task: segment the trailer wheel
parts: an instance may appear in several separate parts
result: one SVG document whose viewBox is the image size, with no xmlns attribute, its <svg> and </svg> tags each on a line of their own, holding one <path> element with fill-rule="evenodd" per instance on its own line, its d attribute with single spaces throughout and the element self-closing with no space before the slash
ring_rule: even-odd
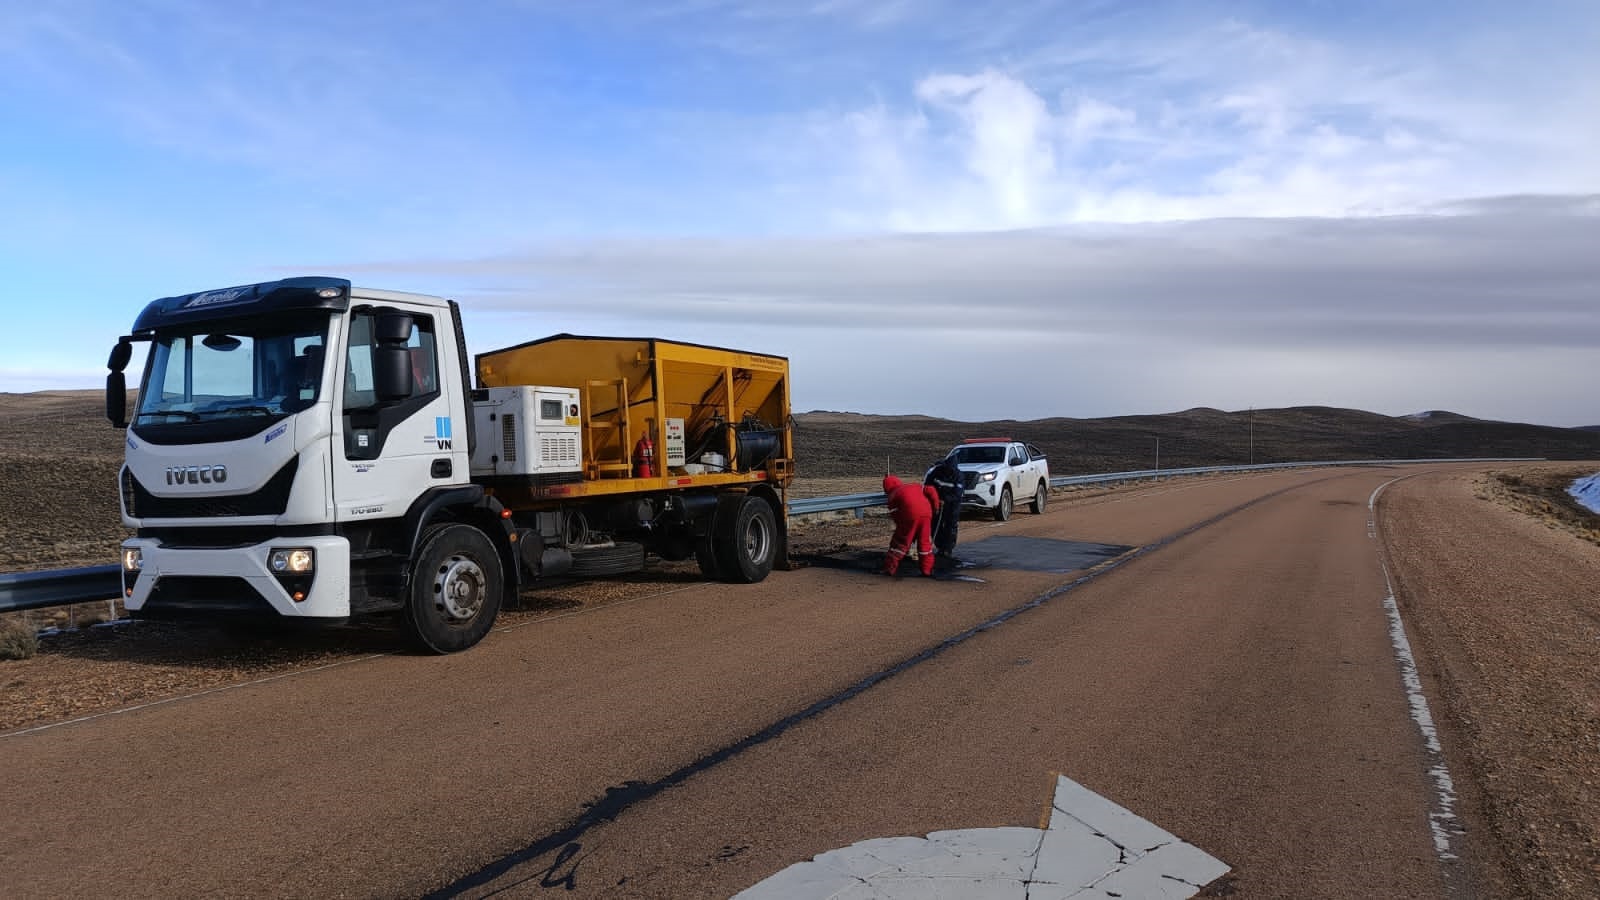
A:
<svg viewBox="0 0 1600 900">
<path fill-rule="evenodd" d="M 777 533 L 775 517 L 770 506 L 763 499 L 746 495 L 733 505 L 734 515 L 725 517 L 720 507 L 716 528 L 715 555 L 720 567 L 723 580 L 736 583 L 755 583 L 763 580 L 773 568 L 777 549 Z"/>
<path fill-rule="evenodd" d="M 1043 514 L 1046 505 L 1048 492 L 1048 487 L 1045 479 L 1041 478 L 1038 483 L 1031 505 L 1031 511 L 1036 514 Z"/>
<path fill-rule="evenodd" d="M 643 545 L 638 543 L 617 541 L 613 546 L 574 551 L 572 566 L 568 574 L 579 577 L 590 577 L 623 574 L 639 571 L 644 567 L 645 553 Z"/>
<path fill-rule="evenodd" d="M 481 640 L 491 628 L 500 609 L 504 584 L 499 555 L 486 535 L 472 526 L 456 523 L 431 526 L 424 534 L 412 567 L 402 623 L 410 640 L 423 651 L 442 654 L 467 649 Z"/>
<path fill-rule="evenodd" d="M 994 519 L 1003 522 L 1009 520 L 1013 509 L 1013 496 L 1009 485 L 1005 485 L 994 509 Z"/>
</svg>

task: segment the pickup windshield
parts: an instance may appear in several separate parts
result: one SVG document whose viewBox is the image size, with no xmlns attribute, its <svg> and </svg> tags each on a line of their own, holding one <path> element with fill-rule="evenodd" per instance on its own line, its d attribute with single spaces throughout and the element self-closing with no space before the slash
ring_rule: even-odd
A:
<svg viewBox="0 0 1600 900">
<path fill-rule="evenodd" d="M 956 448 L 951 455 L 957 464 L 980 464 L 1003 463 L 1006 459 L 1006 446 L 966 446 Z"/>
<path fill-rule="evenodd" d="M 251 430 L 314 404 L 320 395 L 325 341 L 330 317 L 323 314 L 205 324 L 204 329 L 158 333 L 151 347 L 133 426 L 137 427 L 248 420 Z"/>
</svg>

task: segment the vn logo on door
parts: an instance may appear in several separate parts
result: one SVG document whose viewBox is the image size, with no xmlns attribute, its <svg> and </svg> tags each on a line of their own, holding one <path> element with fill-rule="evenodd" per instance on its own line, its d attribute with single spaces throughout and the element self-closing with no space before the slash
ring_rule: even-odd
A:
<svg viewBox="0 0 1600 900">
<path fill-rule="evenodd" d="M 450 417 L 435 417 L 435 435 L 430 439 L 436 443 L 439 450 L 447 450 L 452 449 L 452 426 Z"/>
</svg>

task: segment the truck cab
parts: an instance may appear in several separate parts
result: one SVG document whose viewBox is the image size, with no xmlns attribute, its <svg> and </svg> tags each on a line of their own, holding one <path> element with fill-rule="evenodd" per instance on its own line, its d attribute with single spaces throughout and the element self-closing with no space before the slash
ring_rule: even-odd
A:
<svg viewBox="0 0 1600 900">
<path fill-rule="evenodd" d="M 490 621 L 510 588 L 498 558 L 513 558 L 498 504 L 470 482 L 464 349 L 457 306 L 443 299 L 391 291 L 357 290 L 340 278 L 296 278 L 159 299 L 150 303 L 112 353 L 106 410 L 115 423 L 127 426 L 125 463 L 120 474 L 122 519 L 136 534 L 122 545 L 125 605 L 136 617 L 170 617 L 226 613 L 337 622 L 362 613 L 406 610 L 407 561 L 448 523 L 471 529 L 450 534 L 454 562 L 442 573 L 432 611 L 411 624 L 423 643 L 444 651 L 477 641 L 479 623 Z M 136 407 L 127 415 L 123 373 L 136 340 L 150 344 Z"/>
<path fill-rule="evenodd" d="M 1044 452 L 1034 445 L 1004 437 L 969 439 L 952 449 L 949 455 L 963 475 L 963 509 L 989 512 L 998 521 L 1010 519 L 1016 498 L 1027 497 L 1033 512 L 1042 514 L 1048 498 L 1049 488 L 1048 463 Z"/>
</svg>

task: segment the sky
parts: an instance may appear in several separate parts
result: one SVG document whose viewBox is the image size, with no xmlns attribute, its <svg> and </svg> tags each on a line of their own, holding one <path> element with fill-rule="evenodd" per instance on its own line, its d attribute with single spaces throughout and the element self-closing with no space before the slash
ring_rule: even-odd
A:
<svg viewBox="0 0 1600 900">
<path fill-rule="evenodd" d="M 1593 383 L 1600 360 L 1600 25 L 1594 0 L 1503 2 L 1093 2 L 914 0 L 318 1 L 0 0 L 0 392 L 99 387 L 108 350 L 149 299 L 296 275 L 338 275 L 364 286 L 445 295 L 462 302 L 471 353 L 561 333 L 664 337 L 789 357 L 794 408 L 925 414 L 970 421 L 1324 405 L 1401 415 L 1430 409 L 1559 426 L 1600 424 Z"/>
</svg>

